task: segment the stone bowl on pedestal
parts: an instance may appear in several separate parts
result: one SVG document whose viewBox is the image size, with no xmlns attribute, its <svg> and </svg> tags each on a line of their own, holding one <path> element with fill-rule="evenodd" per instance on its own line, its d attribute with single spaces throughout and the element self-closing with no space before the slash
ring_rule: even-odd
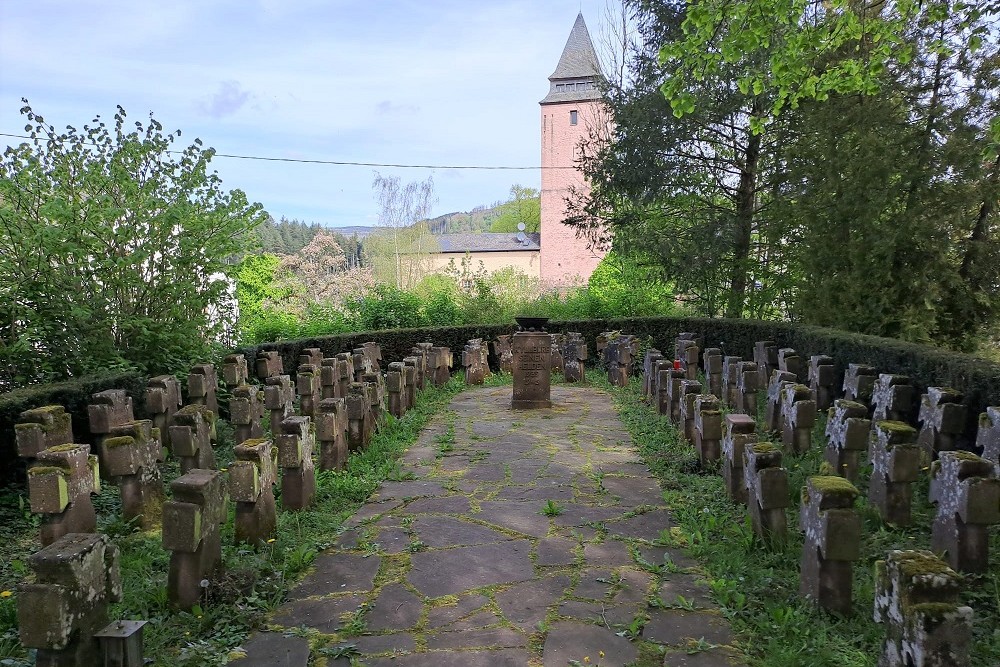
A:
<svg viewBox="0 0 1000 667">
<path fill-rule="evenodd" d="M 545 326 L 550 319 L 547 317 L 517 316 L 515 319 L 521 331 L 544 331 Z"/>
</svg>

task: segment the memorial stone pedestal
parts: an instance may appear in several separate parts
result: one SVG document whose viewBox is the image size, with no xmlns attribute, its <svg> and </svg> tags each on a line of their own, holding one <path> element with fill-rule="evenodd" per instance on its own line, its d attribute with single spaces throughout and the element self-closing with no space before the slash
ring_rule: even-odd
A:
<svg viewBox="0 0 1000 667">
<path fill-rule="evenodd" d="M 514 378 L 512 408 L 517 409 L 530 409 L 551 407 L 551 339 L 548 333 L 541 331 L 524 331 L 513 334 L 512 341 L 514 368 L 513 372 Z"/>
</svg>

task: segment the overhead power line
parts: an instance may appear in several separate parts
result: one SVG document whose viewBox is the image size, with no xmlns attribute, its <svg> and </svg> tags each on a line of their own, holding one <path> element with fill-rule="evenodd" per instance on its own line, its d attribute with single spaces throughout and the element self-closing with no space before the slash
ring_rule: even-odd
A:
<svg viewBox="0 0 1000 667">
<path fill-rule="evenodd" d="M 474 170 L 540 170 L 541 166 L 452 165 L 409 164 L 327 160 L 290 158 L 244 155 L 215 152 L 214 157 L 259 161 L 348 166 L 394 168 L 435 169 Z M 25 135 L 0 132 L 0 136 L 32 140 L 32 137 Z M 572 166 L 554 166 L 546 168 L 555 169 L 577 169 Z M 165 152 L 173 154 L 180 154 L 184 151 L 169 150 Z"/>
</svg>

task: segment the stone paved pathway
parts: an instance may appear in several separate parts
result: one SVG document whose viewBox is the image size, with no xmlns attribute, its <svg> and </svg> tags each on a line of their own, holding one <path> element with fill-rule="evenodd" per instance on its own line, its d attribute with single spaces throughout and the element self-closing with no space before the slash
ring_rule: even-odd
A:
<svg viewBox="0 0 1000 667">
<path fill-rule="evenodd" d="M 709 603 L 706 584 L 682 553 L 652 544 L 671 524 L 657 482 L 639 460 L 607 394 L 591 388 L 555 386 L 552 409 L 516 412 L 509 409 L 511 387 L 474 389 L 456 396 L 447 411 L 437 416 L 405 456 L 403 467 L 414 479 L 387 483 L 350 519 L 335 548 L 316 557 L 315 569 L 291 592 L 291 599 L 274 615 L 272 631 L 258 634 L 244 644 L 249 656 L 233 665 L 306 666 L 309 654 L 308 640 L 278 630 L 305 626 L 324 634 L 353 635 L 331 645 L 355 644 L 361 663 L 374 667 L 567 666 L 573 659 L 589 665 L 655 665 L 711 667 L 738 663 L 726 646 L 733 638 L 728 624 Z M 618 635 L 637 618 L 647 618 L 636 642 Z M 678 567 L 656 574 L 639 563 L 663 564 L 665 557 Z M 558 508 L 547 516 L 543 511 L 549 501 Z M 649 606 L 657 598 L 665 606 Z"/>
</svg>

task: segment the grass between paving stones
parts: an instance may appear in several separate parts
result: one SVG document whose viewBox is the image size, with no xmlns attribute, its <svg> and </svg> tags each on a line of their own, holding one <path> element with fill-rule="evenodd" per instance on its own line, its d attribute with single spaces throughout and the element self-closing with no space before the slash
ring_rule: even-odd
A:
<svg viewBox="0 0 1000 667">
<path fill-rule="evenodd" d="M 854 566 L 854 609 L 850 617 L 839 618 L 816 609 L 798 596 L 802 536 L 797 527 L 800 489 L 808 476 L 818 474 L 825 445 L 825 414 L 821 414 L 813 433 L 813 448 L 802 457 L 785 456 L 789 477 L 790 506 L 787 515 L 789 538 L 785 547 L 770 551 L 754 539 L 746 509 L 727 500 L 719 469 L 701 470 L 692 444 L 678 441 L 677 429 L 643 401 L 638 377 L 625 388 L 611 387 L 599 373 L 591 374 L 594 384 L 612 393 L 622 419 L 644 461 L 661 482 L 675 525 L 660 536 L 665 544 L 682 547 L 703 565 L 715 599 L 740 635 L 754 665 L 773 667 L 875 667 L 886 629 L 873 621 L 874 563 L 892 549 L 928 549 L 934 509 L 927 501 L 928 475 L 915 484 L 912 527 L 897 528 L 884 524 L 865 498 L 871 466 L 864 470 L 858 484 L 863 496 L 856 502 L 863 519 L 862 557 Z M 994 526 L 991 537 L 991 566 L 987 575 L 968 577 L 963 601 L 975 611 L 972 665 L 978 667 L 1000 666 L 1000 535 Z M 763 423 L 762 415 L 766 399 L 761 393 L 758 424 Z"/>
<path fill-rule="evenodd" d="M 290 587 L 308 569 L 319 551 L 332 545 L 344 520 L 353 514 L 383 480 L 405 478 L 397 459 L 415 440 L 429 419 L 465 387 L 461 378 L 456 376 L 445 387 L 429 387 L 418 395 L 417 405 L 401 420 L 388 416 L 365 451 L 351 454 L 345 472 L 317 472 L 317 503 L 309 511 L 287 512 L 279 510 L 277 538 L 260 550 L 233 545 L 233 506 L 230 502 L 228 521 L 222 531 L 224 573 L 205 590 L 204 603 L 189 612 L 172 612 L 167 605 L 166 580 L 170 554 L 162 549 L 159 531 L 138 532 L 120 519 L 120 497 L 115 486 L 105 485 L 101 494 L 94 497 L 99 532 L 108 533 L 121 550 L 121 566 L 124 590 L 123 602 L 112 607 L 111 618 L 149 620 L 144 629 L 145 655 L 158 665 L 174 667 L 220 665 L 239 655 L 238 646 L 285 598 Z M 0 587 L 0 605 L 0 665 L 15 667 L 34 663 L 17 641 L 16 586 L 27 575 L 26 559 L 37 547 L 37 517 L 28 513 L 26 494 L 8 490 L 0 494 Z M 220 422 L 219 445 L 214 449 L 220 470 L 233 461 L 232 433 L 227 423 Z M 166 484 L 179 475 L 176 461 L 169 461 L 162 466 Z"/>
</svg>

